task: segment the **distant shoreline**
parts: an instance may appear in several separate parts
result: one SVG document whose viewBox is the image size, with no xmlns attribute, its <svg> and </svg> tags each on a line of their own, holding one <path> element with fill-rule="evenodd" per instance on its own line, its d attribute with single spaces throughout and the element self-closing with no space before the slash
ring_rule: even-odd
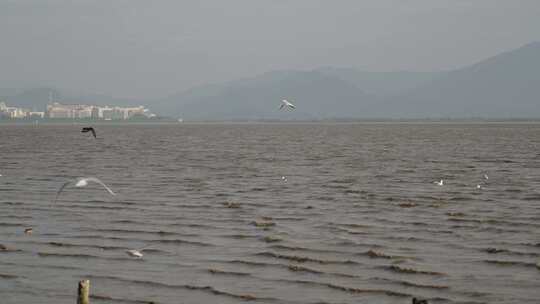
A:
<svg viewBox="0 0 540 304">
<path fill-rule="evenodd" d="M 0 119 L 0 125 L 33 125 L 37 124 L 56 125 L 86 124 L 104 125 L 117 124 L 161 124 L 165 123 L 169 124 L 174 123 L 179 123 L 175 120 L 171 119 L 139 119 L 117 120 L 103 120 L 81 119 Z"/>
<path fill-rule="evenodd" d="M 176 119 L 165 119 L 133 120 L 94 120 L 52 119 L 28 120 L 30 119 L 6 119 L 0 120 L 0 125 L 102 125 L 163 125 L 218 124 L 313 124 L 540 124 L 540 118 L 492 119 L 483 119 L 479 118 L 471 119 L 377 119 L 336 119 L 314 120 L 190 120 L 179 122 Z"/>
</svg>

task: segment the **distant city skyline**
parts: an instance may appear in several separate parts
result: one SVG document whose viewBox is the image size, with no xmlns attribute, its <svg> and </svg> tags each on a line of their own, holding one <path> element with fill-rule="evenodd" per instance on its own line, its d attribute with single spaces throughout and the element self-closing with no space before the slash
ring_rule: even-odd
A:
<svg viewBox="0 0 540 304">
<path fill-rule="evenodd" d="M 5 88 L 53 87 L 89 93 L 98 93 L 116 97 L 141 98 L 163 97 L 199 85 L 238 79 L 276 70 L 308 70 L 324 66 L 353 67 L 369 71 L 395 71 L 399 70 L 428 71 L 447 70 L 465 66 L 488 57 L 540 40 L 540 0 L 477 0 L 467 1 L 445 0 L 365 0 L 361 1 L 345 0 L 339 2 L 315 0 L 277 1 L 161 1 L 157 3 L 142 1 L 104 1 L 30 0 L 22 1 L 0 0 L 0 33 L 2 41 L 0 84 Z"/>
<path fill-rule="evenodd" d="M 9 107 L 6 102 L 0 101 L 0 119 L 41 119 L 45 118 L 56 119 L 79 119 L 114 120 L 127 120 L 135 117 L 154 118 L 157 116 L 144 106 L 139 106 L 123 107 L 112 105 L 101 106 L 85 104 L 65 104 L 50 100 L 44 111 L 36 111 L 10 104 Z"/>
</svg>

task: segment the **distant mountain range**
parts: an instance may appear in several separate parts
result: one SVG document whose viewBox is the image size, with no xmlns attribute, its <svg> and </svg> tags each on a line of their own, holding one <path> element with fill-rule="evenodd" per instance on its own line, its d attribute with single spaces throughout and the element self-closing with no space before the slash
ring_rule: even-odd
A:
<svg viewBox="0 0 540 304">
<path fill-rule="evenodd" d="M 428 73 L 416 72 L 368 72 L 350 68 L 321 68 L 310 71 L 282 71 L 266 73 L 252 78 L 199 87 L 163 99 L 153 104 L 156 109 L 186 118 L 196 120 L 205 119 L 216 120 L 239 119 L 307 119 L 364 118 L 540 118 L 540 42 L 535 42 L 466 67 L 454 70 Z M 283 97 L 297 104 L 297 110 L 290 112 L 281 112 L 276 109 Z"/>
<path fill-rule="evenodd" d="M 369 94 L 381 97 L 391 97 L 404 92 L 412 88 L 418 87 L 445 73 L 443 72 L 414 72 L 408 71 L 386 72 L 370 72 L 352 68 L 344 68 L 326 67 L 315 70 L 329 76 L 333 76 L 346 81 L 354 85 Z"/>
<path fill-rule="evenodd" d="M 159 111 L 176 114 L 186 119 L 197 120 L 223 120 L 240 119 L 257 120 L 268 119 L 301 120 L 306 119 L 367 118 L 384 118 L 388 113 L 383 110 L 388 99 L 408 90 L 427 83 L 443 73 L 402 72 L 367 72 L 350 68 L 331 68 L 327 67 L 309 71 L 278 71 L 266 73 L 252 78 L 198 87 L 166 98 L 155 103 L 154 107 Z M 297 109 L 293 111 L 278 111 L 281 99 L 287 99 L 296 104 Z"/>
<path fill-rule="evenodd" d="M 330 117 L 368 117 L 364 115 L 377 97 L 365 93 L 356 86 L 345 80 L 316 71 L 279 71 L 266 73 L 257 77 L 235 81 L 223 84 L 199 87 L 167 98 L 156 103 L 154 107 L 167 113 L 174 113 L 188 119 L 197 120 L 216 119 L 220 120 L 243 119 L 257 120 L 266 119 L 322 119 Z M 280 111 L 279 107 L 282 99 L 287 99 L 296 104 L 297 109 L 293 111 Z"/>
<path fill-rule="evenodd" d="M 270 72 L 250 78 L 200 86 L 165 98 L 153 100 L 123 100 L 100 95 L 78 96 L 55 91 L 62 101 L 125 105 L 143 104 L 149 106 L 155 112 L 166 116 L 181 117 L 187 120 L 260 120 L 269 119 L 298 120 L 352 118 L 527 118 L 540 118 L 540 42 L 535 42 L 512 51 L 504 53 L 456 70 L 435 72 L 370 72 L 352 68 L 325 67 L 309 71 L 297 71 L 291 70 Z M 43 107 L 47 103 L 50 89 L 16 90 L 0 90 L 0 98 L 23 107 Z M 298 106 L 295 111 L 279 111 L 280 99 L 287 99 Z"/>
<path fill-rule="evenodd" d="M 515 50 L 498 55 L 469 66 L 442 74 L 427 82 L 411 90 L 407 91 L 390 101 L 393 111 L 386 110 L 394 116 L 409 117 L 461 117 L 536 118 L 540 118 L 540 42 L 535 42 Z"/>
</svg>

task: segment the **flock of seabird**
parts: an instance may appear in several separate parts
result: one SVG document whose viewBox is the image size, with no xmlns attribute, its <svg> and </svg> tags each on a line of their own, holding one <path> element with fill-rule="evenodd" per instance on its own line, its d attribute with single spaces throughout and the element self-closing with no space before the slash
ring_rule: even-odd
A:
<svg viewBox="0 0 540 304">
<path fill-rule="evenodd" d="M 116 193 L 112 189 L 99 179 L 95 177 L 79 177 L 72 180 L 67 181 L 61 185 L 56 194 L 54 201 L 56 203 L 60 195 L 66 187 L 71 186 L 78 188 L 85 187 L 90 183 L 95 183 L 101 185 L 111 196 L 116 196 Z M 143 257 L 142 251 L 150 246 L 148 245 L 137 249 L 132 249 L 126 250 L 126 254 L 132 257 L 139 258 Z M 297 107 L 287 100 L 283 99 L 279 108 L 280 110 L 285 109 L 294 109 Z M 84 127 L 81 129 L 81 133 L 91 133 L 95 139 L 97 137 L 96 130 L 92 127 Z M 32 226 L 24 229 L 24 233 L 28 235 L 32 234 L 33 230 Z M 286 182 L 288 179 L 284 176 L 282 176 L 282 180 Z M 235 203 L 230 203 L 229 207 L 233 208 Z M 0 177 L 2 177 L 1 173 Z"/>
<path fill-rule="evenodd" d="M 439 186 L 443 186 L 444 184 L 444 180 L 442 179 L 439 181 L 434 181 L 433 183 Z M 485 181 L 487 181 L 489 178 L 490 177 L 486 174 L 483 175 Z M 476 189 L 482 189 L 482 184 L 477 184 L 476 187 Z"/>
<path fill-rule="evenodd" d="M 71 186 L 78 188 L 87 186 L 90 182 L 100 184 L 111 196 L 116 196 L 116 193 L 108 186 L 99 179 L 95 177 L 80 177 L 73 180 L 68 181 L 61 185 L 56 194 L 54 201 L 56 203 L 60 195 L 66 187 Z M 142 258 L 143 255 L 142 251 L 151 246 L 147 245 L 137 249 L 130 249 L 125 251 L 127 255 L 136 258 Z M 284 98 L 280 105 L 279 110 L 287 109 L 292 110 L 296 109 L 296 106 Z M 83 133 L 91 132 L 94 138 L 97 138 L 96 130 L 92 127 L 83 127 L 81 131 Z M 415 304 L 427 304 L 427 300 L 424 300 L 413 298 L 412 303 Z M 23 230 L 26 235 L 32 234 L 33 229 L 30 227 Z M 439 186 L 444 186 L 444 181 L 442 178 L 441 180 L 432 182 Z M 228 202 L 226 206 L 233 209 L 237 203 Z M 287 177 L 282 175 L 281 180 L 285 182 L 287 181 Z M 486 181 L 490 178 L 485 173 L 483 176 Z M 479 184 L 475 187 L 480 190 L 483 186 Z"/>
</svg>

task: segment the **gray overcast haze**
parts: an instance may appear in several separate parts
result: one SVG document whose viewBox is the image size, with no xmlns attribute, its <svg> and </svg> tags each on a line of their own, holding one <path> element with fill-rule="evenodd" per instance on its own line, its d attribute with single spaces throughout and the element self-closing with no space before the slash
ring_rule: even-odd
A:
<svg viewBox="0 0 540 304">
<path fill-rule="evenodd" d="M 313 69 L 324 66 L 353 67 L 369 71 L 390 71 L 403 70 L 426 71 L 454 69 L 540 39 L 540 0 L 344 0 L 336 1 L 306 0 L 150 1 L 128 0 L 124 1 L 0 0 L 0 34 L 1 40 L 0 63 L 0 87 L 52 86 L 119 97 L 144 98 L 164 96 L 206 83 L 225 81 L 281 69 Z"/>
</svg>

